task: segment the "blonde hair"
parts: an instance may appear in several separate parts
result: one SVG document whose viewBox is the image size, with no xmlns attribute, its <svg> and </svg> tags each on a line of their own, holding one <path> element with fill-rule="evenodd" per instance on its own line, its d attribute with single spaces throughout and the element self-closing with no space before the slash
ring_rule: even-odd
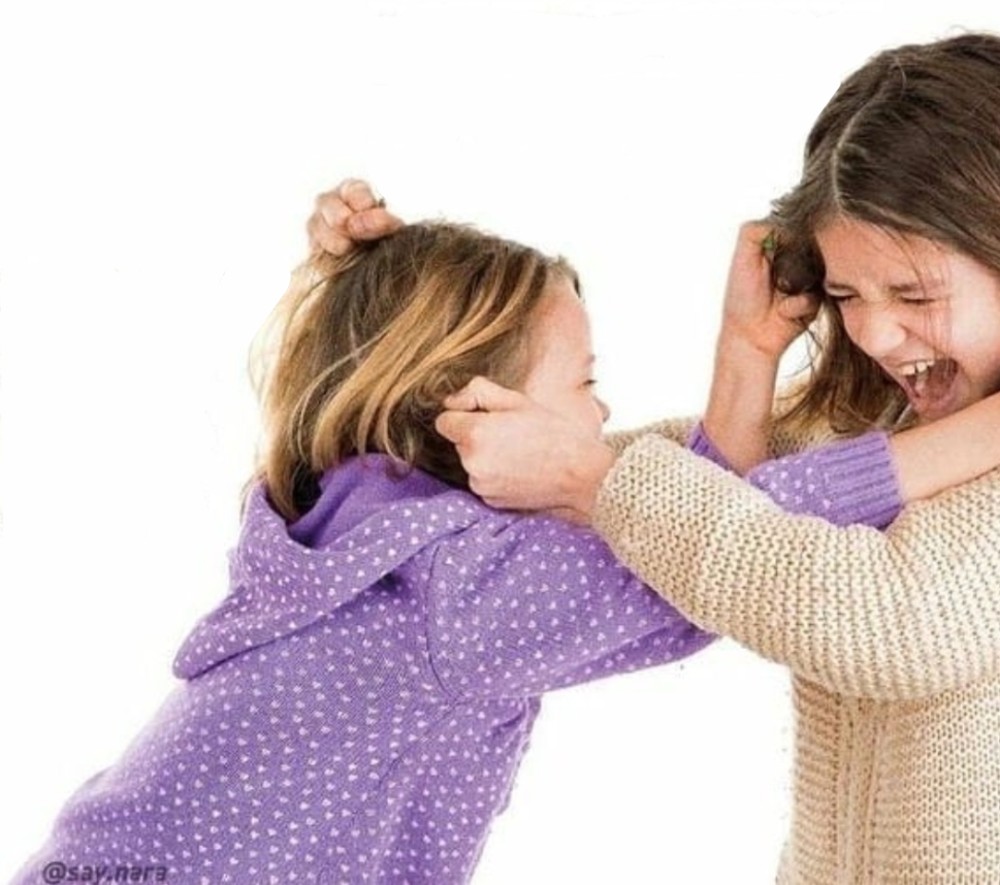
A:
<svg viewBox="0 0 1000 885">
<path fill-rule="evenodd" d="M 292 282 L 252 347 L 251 373 L 262 407 L 265 441 L 252 481 L 263 480 L 273 505 L 289 521 L 302 515 L 318 496 L 318 475 L 353 455 L 378 451 L 460 487 L 467 487 L 467 476 L 452 445 L 433 428 L 444 398 L 481 374 L 507 386 L 518 387 L 528 371 L 528 322 L 552 273 L 564 274 L 578 287 L 575 271 L 563 260 L 550 258 L 531 248 L 460 225 L 436 222 L 414 224 L 338 259 L 327 254 L 313 256 L 293 274 Z"/>
</svg>

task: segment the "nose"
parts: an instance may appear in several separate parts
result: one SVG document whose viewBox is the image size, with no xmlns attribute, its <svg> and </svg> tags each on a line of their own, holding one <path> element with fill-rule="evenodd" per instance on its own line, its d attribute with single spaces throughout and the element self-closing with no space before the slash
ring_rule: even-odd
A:
<svg viewBox="0 0 1000 885">
<path fill-rule="evenodd" d="M 610 408 L 603 399 L 597 396 L 596 400 L 601 416 L 602 424 L 607 422 L 610 417 L 611 412 Z"/>
<path fill-rule="evenodd" d="M 869 356 L 876 360 L 885 358 L 903 344 L 907 336 L 906 328 L 897 315 L 894 305 L 883 303 L 860 305 L 852 310 L 844 312 L 843 317 L 847 334 L 856 345 Z"/>
</svg>

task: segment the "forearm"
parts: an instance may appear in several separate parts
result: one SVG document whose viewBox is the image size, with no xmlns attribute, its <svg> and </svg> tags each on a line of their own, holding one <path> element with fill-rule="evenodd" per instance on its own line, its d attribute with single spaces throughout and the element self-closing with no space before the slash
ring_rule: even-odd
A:
<svg viewBox="0 0 1000 885">
<path fill-rule="evenodd" d="M 667 418 L 636 428 L 632 428 L 608 433 L 603 436 L 603 442 L 617 455 L 642 436 L 649 434 L 655 434 L 663 436 L 679 444 L 683 444 L 688 438 L 699 419 L 692 416 L 686 416 L 677 418 Z"/>
<path fill-rule="evenodd" d="M 902 497 L 907 502 L 932 496 L 948 488 L 971 480 L 1000 465 L 1000 394 L 994 394 L 964 409 L 926 425 L 900 432 L 891 438 L 890 447 L 897 471 Z"/>
<path fill-rule="evenodd" d="M 590 524 L 599 490 L 615 461 L 616 454 L 604 441 L 580 439 L 575 442 L 575 446 L 562 468 L 563 482 L 562 497 L 566 502 L 566 506 L 576 513 L 580 522 Z"/>
<path fill-rule="evenodd" d="M 964 483 L 1000 465 L 1000 394 L 995 394 L 943 419 L 893 435 L 888 444 L 898 483 L 899 499 L 904 504 L 935 495 L 948 488 Z M 742 476 L 767 461 L 777 364 L 767 358 L 748 352 L 737 345 L 724 346 L 721 338 L 710 397 L 702 428 L 727 465 Z M 567 464 L 567 485 L 578 508 L 590 516 L 598 489 L 614 460 L 607 455 L 607 448 L 617 455 L 645 434 L 656 434 L 676 442 L 685 442 L 695 425 L 694 418 L 666 420 L 634 431 L 623 432 L 605 437 L 605 449 L 587 445 L 576 458 Z"/>
<path fill-rule="evenodd" d="M 433 616 L 427 620 L 428 646 L 435 672 L 444 687 L 459 696 L 508 697 L 532 694 L 680 659 L 701 649 L 715 638 L 694 626 L 617 561 L 598 534 L 540 516 L 515 517 L 499 511 L 484 514 L 468 535 L 449 536 L 429 557 L 432 576 L 428 583 Z M 407 565 L 408 574 L 425 575 L 426 563 Z"/>
<path fill-rule="evenodd" d="M 619 458 L 600 493 L 594 523 L 620 559 L 693 621 L 709 631 L 725 634 L 814 681 L 841 693 L 885 699 L 924 697 L 965 685 L 998 671 L 1000 659 L 1000 474 L 991 475 L 905 512 L 884 535 L 859 525 L 840 529 L 819 519 L 783 514 L 757 490 L 665 440 L 646 437 Z"/>
<path fill-rule="evenodd" d="M 717 346 L 713 378 L 703 425 L 709 437 L 731 467 L 741 475 L 767 458 L 778 361 L 764 355 L 740 339 L 721 333 Z"/>
</svg>

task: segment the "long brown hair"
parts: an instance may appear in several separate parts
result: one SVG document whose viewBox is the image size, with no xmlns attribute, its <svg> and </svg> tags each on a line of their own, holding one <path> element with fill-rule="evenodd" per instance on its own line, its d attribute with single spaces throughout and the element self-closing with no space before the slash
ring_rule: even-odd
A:
<svg viewBox="0 0 1000 885">
<path fill-rule="evenodd" d="M 273 505 L 289 520 L 299 517 L 315 500 L 319 474 L 352 455 L 380 451 L 407 465 L 419 467 L 456 486 L 467 487 L 467 476 L 452 444 L 437 434 L 433 425 L 444 398 L 479 374 L 516 388 L 526 376 L 529 321 L 551 274 L 562 273 L 577 285 L 576 274 L 564 260 L 550 258 L 531 248 L 460 225 L 438 222 L 410 225 L 374 243 L 360 245 L 348 256 L 315 255 L 294 273 L 291 285 L 254 344 L 250 368 L 262 406 L 265 442 L 253 479 L 263 479 Z"/>
<path fill-rule="evenodd" d="M 836 306 L 822 295 L 825 269 L 815 241 L 815 231 L 839 216 L 876 225 L 889 233 L 925 237 L 961 252 L 1000 272 L 1000 37 L 980 33 L 888 50 L 875 56 L 844 81 L 818 117 L 807 139 L 801 181 L 774 204 L 772 218 L 779 235 L 773 270 L 778 286 L 786 291 L 812 291 L 822 296 L 811 374 L 778 422 L 787 429 L 828 423 L 841 432 L 857 432 L 878 423 L 894 424 L 905 410 L 905 394 L 878 366 L 849 339 Z"/>
</svg>

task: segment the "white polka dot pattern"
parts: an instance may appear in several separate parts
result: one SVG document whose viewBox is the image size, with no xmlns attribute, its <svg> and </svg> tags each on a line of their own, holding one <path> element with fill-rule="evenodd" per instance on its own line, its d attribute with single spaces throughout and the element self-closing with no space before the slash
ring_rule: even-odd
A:
<svg viewBox="0 0 1000 885">
<path fill-rule="evenodd" d="M 882 528 L 891 524 L 902 508 L 902 498 L 890 452 L 888 433 L 881 431 L 872 431 L 860 436 L 832 441 L 821 446 L 764 462 L 747 472 L 745 478 L 748 483 L 764 492 L 787 513 L 818 516 L 835 525 L 843 526 L 861 524 Z M 728 470 L 732 470 L 724 455 L 716 448 L 699 422 L 692 432 L 687 445 L 692 451 Z"/>
<path fill-rule="evenodd" d="M 620 566 L 594 533 L 551 519 L 498 512 L 416 470 L 400 480 L 387 475 L 385 458 L 353 460 L 324 476 L 322 497 L 309 514 L 287 527 L 257 488 L 249 500 L 239 544 L 230 557 L 231 593 L 197 626 L 178 653 L 174 671 L 185 679 L 115 765 L 84 783 L 60 813 L 49 841 L 14 883 L 40 882 L 43 864 L 163 864 L 171 884 L 186 883 L 463 883 L 470 878 L 493 818 L 504 808 L 544 690 L 679 659 L 712 641 Z"/>
</svg>

